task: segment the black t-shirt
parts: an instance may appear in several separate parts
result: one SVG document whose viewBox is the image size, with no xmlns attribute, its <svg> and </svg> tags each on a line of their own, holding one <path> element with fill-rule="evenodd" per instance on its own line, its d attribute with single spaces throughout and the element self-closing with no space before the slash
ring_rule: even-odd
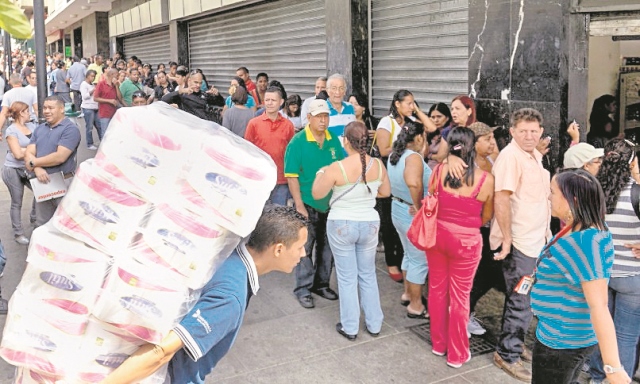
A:
<svg viewBox="0 0 640 384">
<path fill-rule="evenodd" d="M 161 100 L 169 104 L 177 104 L 180 109 L 184 111 L 206 120 L 211 120 L 211 116 L 209 115 L 207 105 L 212 107 L 216 106 L 220 107 L 224 106 L 224 100 L 220 94 L 214 96 L 208 93 L 196 92 L 189 94 L 180 94 L 179 91 L 174 91 L 163 96 Z"/>
</svg>

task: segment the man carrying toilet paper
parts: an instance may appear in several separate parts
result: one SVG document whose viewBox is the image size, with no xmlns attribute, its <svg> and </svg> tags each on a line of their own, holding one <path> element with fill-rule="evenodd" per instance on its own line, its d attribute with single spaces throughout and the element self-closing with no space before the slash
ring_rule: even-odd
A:
<svg viewBox="0 0 640 384">
<path fill-rule="evenodd" d="M 259 289 L 258 276 L 273 271 L 290 273 L 305 255 L 304 246 L 307 240 L 307 219 L 291 207 L 269 205 L 265 209 L 256 226 L 246 243 L 241 243 L 220 267 L 212 278 L 205 286 L 200 297 L 194 307 L 166 337 L 158 345 L 150 344 L 143 345 L 101 383 L 106 384 L 136 383 L 152 374 L 165 364 L 169 362 L 168 373 L 172 383 L 204 383 L 206 377 L 214 368 L 218 362 L 230 349 L 237 335 L 250 299 Z"/>
<path fill-rule="evenodd" d="M 46 122 L 40 125 L 34 130 L 25 154 L 25 164 L 28 171 L 34 173 L 38 181 L 45 184 L 49 182 L 49 175 L 62 172 L 65 182 L 68 186 L 75 173 L 77 149 L 81 140 L 81 136 L 78 128 L 72 121 L 65 117 L 63 99 L 58 96 L 49 96 L 44 100 L 43 112 Z M 57 197 L 52 199 L 36 203 L 36 226 L 44 225 L 53 215 L 62 197 Z"/>
</svg>

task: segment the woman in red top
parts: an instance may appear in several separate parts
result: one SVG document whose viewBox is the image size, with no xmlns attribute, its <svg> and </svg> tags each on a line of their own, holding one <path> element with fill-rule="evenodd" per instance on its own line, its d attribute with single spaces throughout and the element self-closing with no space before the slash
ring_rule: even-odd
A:
<svg viewBox="0 0 640 384">
<path fill-rule="evenodd" d="M 432 352 L 440 356 L 447 355 L 447 365 L 457 369 L 471 358 L 467 333 L 467 323 L 469 319 L 469 298 L 475 273 L 481 257 L 482 239 L 479 228 L 493 217 L 493 202 L 494 180 L 491 174 L 477 167 L 469 167 L 461 180 L 449 173 L 449 164 L 440 164 L 433 172 L 428 193 L 438 193 L 437 233 L 435 246 L 427 251 L 428 264 L 430 268 L 428 302 L 431 319 Z M 472 130 L 461 126 L 452 130 L 448 137 L 451 154 L 460 158 L 468 164 L 474 164 L 475 155 L 475 136 Z"/>
</svg>

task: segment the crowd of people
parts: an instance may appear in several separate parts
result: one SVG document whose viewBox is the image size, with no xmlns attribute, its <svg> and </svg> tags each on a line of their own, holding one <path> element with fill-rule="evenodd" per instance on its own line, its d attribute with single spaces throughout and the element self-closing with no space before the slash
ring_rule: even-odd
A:
<svg viewBox="0 0 640 384">
<path fill-rule="evenodd" d="M 588 139 L 595 145 L 580 142 L 580 128 L 574 121 L 566 130 L 571 142 L 558 169 L 545 169 L 543 158 L 549 150 L 550 137 L 544 137 L 543 116 L 528 107 L 512 112 L 509 129 L 497 129 L 479 121 L 474 100 L 464 94 L 422 110 L 409 90 L 400 89 L 393 96 L 387 116 L 372 117 L 365 94 L 347 94 L 347 80 L 340 74 L 317 78 L 313 96 L 303 101 L 299 95 L 287 95 L 284 85 L 261 71 L 253 82 L 247 67 L 238 67 L 226 96 L 208 83 L 203 72 L 170 62 L 153 67 L 134 57 L 72 59 L 70 66 L 56 53 L 50 59 L 50 96 L 44 103 L 45 124 L 31 124 L 38 104 L 29 88 L 34 70 L 11 74 L 9 82 L 15 87 L 4 95 L 0 120 L 13 119 L 4 135 L 9 145 L 3 176 L 12 197 L 11 220 L 16 242 L 29 244 L 20 220 L 23 193 L 31 174 L 46 183 L 47 173 L 60 172 L 72 179 L 80 135 L 64 116 L 65 103 L 84 113 L 87 149 L 97 149 L 91 133 L 95 127 L 101 140 L 116 109 L 164 102 L 203 119 L 216 122 L 265 151 L 277 165 L 278 179 L 267 203 L 293 207 L 308 223 L 304 254 L 296 268 L 293 292 L 301 307 L 313 309 L 317 298 L 340 301 L 337 333 L 351 341 L 358 337 L 362 308 L 366 333 L 378 337 L 384 318 L 374 262 L 378 249 L 384 253 L 389 278 L 404 285 L 400 300 L 409 319 L 430 320 L 433 354 L 445 357 L 447 366 L 458 369 L 470 360 L 469 337 L 487 332 L 473 313 L 481 297 L 494 287 L 505 295 L 502 323 L 493 360 L 495 365 L 520 381 L 538 383 L 573 383 L 585 365 L 594 383 L 628 383 L 638 367 L 640 340 L 640 186 L 636 144 L 615 134 L 610 122 L 601 116 L 590 123 L 599 127 Z M 437 196 L 435 245 L 423 252 L 409 240 L 408 234 L 427 196 Z M 30 217 L 37 225 L 47 221 L 58 202 L 34 203 Z M 534 349 L 527 349 L 524 338 L 535 314 L 538 319 Z M 328 284 L 335 264 L 338 293 Z M 607 97 L 599 114 L 615 111 Z M 552 234 L 552 217 L 561 224 Z"/>
</svg>

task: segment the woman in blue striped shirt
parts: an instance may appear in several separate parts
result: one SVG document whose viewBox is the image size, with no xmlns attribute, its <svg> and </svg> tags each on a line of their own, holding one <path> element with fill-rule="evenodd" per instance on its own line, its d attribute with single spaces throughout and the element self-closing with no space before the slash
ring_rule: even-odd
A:
<svg viewBox="0 0 640 384">
<path fill-rule="evenodd" d="M 550 196 L 552 215 L 564 221 L 566 225 L 542 250 L 532 277 L 531 307 L 539 321 L 536 331 L 536 343 L 533 350 L 532 383 L 561 384 L 577 382 L 581 366 L 599 342 L 605 362 L 613 369 L 607 376 L 611 383 L 630 383 L 629 377 L 621 367 L 618 352 L 613 321 L 607 306 L 607 287 L 614 259 L 613 241 L 604 221 L 605 209 L 604 192 L 595 177 L 582 170 L 573 170 L 558 174 L 552 179 Z M 520 293 L 527 294 L 525 275 Z"/>
</svg>

